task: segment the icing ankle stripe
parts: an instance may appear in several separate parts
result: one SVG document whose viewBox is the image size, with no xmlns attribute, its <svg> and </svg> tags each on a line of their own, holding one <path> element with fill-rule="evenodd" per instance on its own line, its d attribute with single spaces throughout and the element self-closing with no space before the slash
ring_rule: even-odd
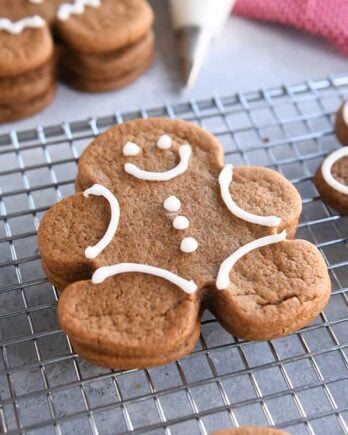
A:
<svg viewBox="0 0 348 435">
<path fill-rule="evenodd" d="M 185 292 L 189 294 L 195 293 L 197 289 L 197 285 L 193 281 L 189 281 L 167 270 L 156 267 L 143 264 L 133 263 L 121 263 L 109 266 L 101 267 L 95 271 L 92 277 L 92 283 L 97 284 L 101 283 L 109 277 L 125 273 L 131 273 L 135 272 L 147 274 L 152 275 L 162 278 L 168 281 L 181 288 Z"/>
<path fill-rule="evenodd" d="M 230 256 L 221 263 L 219 270 L 216 282 L 216 286 L 218 290 L 222 290 L 227 288 L 229 286 L 230 282 L 229 274 L 236 263 L 244 256 L 248 253 L 256 249 L 286 240 L 287 233 L 285 229 L 279 234 L 263 237 L 250 242 L 237 250 Z"/>
<path fill-rule="evenodd" d="M 84 13 L 86 5 L 87 6 L 88 6 L 96 8 L 100 7 L 102 1 L 98 0 L 74 0 L 76 1 L 72 4 L 68 3 L 61 4 L 58 10 L 57 15 L 58 19 L 64 21 L 70 18 L 71 15 L 80 15 Z"/>
<path fill-rule="evenodd" d="M 241 219 L 247 222 L 264 226 L 271 227 L 275 227 L 279 226 L 281 222 L 281 218 L 276 216 L 261 216 L 253 214 L 242 209 L 234 202 L 231 196 L 229 189 L 229 185 L 231 184 L 233 177 L 233 165 L 226 164 L 220 173 L 219 178 L 219 182 L 221 194 L 223 200 L 225 204 L 232 214 Z"/>
<path fill-rule="evenodd" d="M 37 15 L 33 16 L 27 17 L 17 21 L 12 21 L 6 18 L 0 18 L 0 29 L 12 34 L 18 34 L 22 32 L 25 28 L 31 28 L 35 29 L 45 27 L 46 23 L 44 19 Z"/>
<path fill-rule="evenodd" d="M 88 197 L 89 195 L 102 196 L 109 202 L 111 211 L 111 216 L 109 225 L 103 237 L 96 245 L 92 246 L 88 246 L 85 251 L 85 256 L 89 259 L 93 259 L 97 257 L 108 245 L 111 241 L 113 237 L 116 232 L 118 226 L 120 215 L 120 209 L 118 201 L 114 195 L 106 188 L 99 184 L 95 184 L 83 192 L 84 196 Z"/>
<path fill-rule="evenodd" d="M 191 146 L 187 144 L 180 146 L 179 151 L 180 161 L 178 165 L 172 169 L 164 172 L 151 172 L 140 169 L 135 165 L 127 162 L 124 166 L 124 170 L 129 174 L 139 179 L 150 181 L 167 181 L 172 179 L 184 173 L 188 168 L 189 161 L 192 151 Z"/>
<path fill-rule="evenodd" d="M 322 175 L 327 184 L 335 190 L 345 195 L 348 195 L 348 186 L 340 182 L 334 178 L 331 171 L 334 164 L 340 159 L 348 155 L 348 146 L 340 148 L 329 155 L 324 161 L 321 168 Z"/>
</svg>

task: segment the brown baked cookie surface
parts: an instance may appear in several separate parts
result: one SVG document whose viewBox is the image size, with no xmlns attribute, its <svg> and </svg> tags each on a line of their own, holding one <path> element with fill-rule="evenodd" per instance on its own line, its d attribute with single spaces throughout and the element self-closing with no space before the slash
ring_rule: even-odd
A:
<svg viewBox="0 0 348 435">
<path fill-rule="evenodd" d="M 347 100 L 342 103 L 342 104 L 336 115 L 335 122 L 335 129 L 336 135 L 339 141 L 342 145 L 348 145 L 348 102 Z"/>
<path fill-rule="evenodd" d="M 331 287 L 325 263 L 318 250 L 306 241 L 285 239 L 284 229 L 293 238 L 301 211 L 301 199 L 295 188 L 281 175 L 269 169 L 258 167 L 223 167 L 223 151 L 217 140 L 206 131 L 188 122 L 159 118 L 130 121 L 109 130 L 94 140 L 81 156 L 76 183 L 78 190 L 93 189 L 66 198 L 50 209 L 41 222 L 38 237 L 43 266 L 50 280 L 64 291 L 59 302 L 59 322 L 83 357 L 102 366 L 123 368 L 153 366 L 171 361 L 190 353 L 199 335 L 199 316 L 203 308 L 211 309 L 228 331 L 243 338 L 262 340 L 287 334 L 303 326 L 316 317 L 327 302 Z"/>
<path fill-rule="evenodd" d="M 337 151 L 347 151 L 345 156 L 341 157 L 333 164 L 330 172 L 334 181 L 340 183 L 341 187 L 345 188 L 347 193 L 340 191 L 340 186 L 336 186 L 336 184 L 330 183 L 330 179 L 324 177 L 323 168 L 324 162 L 318 169 L 315 176 L 315 184 L 321 196 L 327 204 L 340 213 L 348 216 L 348 147 L 345 147 Z"/>
<path fill-rule="evenodd" d="M 224 429 L 213 432 L 211 435 L 289 435 L 289 433 L 278 429 L 266 427 L 248 426 L 244 426 L 246 427 L 232 428 Z"/>
<path fill-rule="evenodd" d="M 71 13 L 68 18 L 60 19 L 60 13 L 58 9 L 57 29 L 62 40 L 70 47 L 74 49 L 79 53 L 101 54 L 110 51 L 117 50 L 130 45 L 140 40 L 149 32 L 153 22 L 153 14 L 151 8 L 145 0 L 101 0 L 99 7 L 86 6 L 83 14 L 77 14 Z"/>
</svg>

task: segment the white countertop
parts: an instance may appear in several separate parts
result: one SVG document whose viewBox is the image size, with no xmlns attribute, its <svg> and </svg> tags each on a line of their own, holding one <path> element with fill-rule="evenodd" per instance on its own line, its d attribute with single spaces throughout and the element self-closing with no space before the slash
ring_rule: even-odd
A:
<svg viewBox="0 0 348 435">
<path fill-rule="evenodd" d="M 189 93 L 182 93 L 180 89 L 181 83 L 174 38 L 171 28 L 166 0 L 151 0 L 156 16 L 155 28 L 157 40 L 157 53 L 156 62 L 146 74 L 133 84 L 119 91 L 100 94 L 79 93 L 60 83 L 54 102 L 44 111 L 30 118 L 15 123 L 0 125 L 0 133 L 8 132 L 11 128 L 22 129 L 31 128 L 37 125 L 48 125 L 110 114 L 116 111 L 130 111 L 145 108 L 161 106 L 166 102 L 176 102 L 194 98 L 201 99 L 216 94 L 220 96 L 276 86 L 286 83 L 295 83 L 310 79 L 320 79 L 336 73 L 348 72 L 348 59 L 339 53 L 334 47 L 324 40 L 310 36 L 295 30 L 272 24 L 256 22 L 235 16 L 230 18 L 223 32 L 212 48 L 195 86 Z"/>
</svg>

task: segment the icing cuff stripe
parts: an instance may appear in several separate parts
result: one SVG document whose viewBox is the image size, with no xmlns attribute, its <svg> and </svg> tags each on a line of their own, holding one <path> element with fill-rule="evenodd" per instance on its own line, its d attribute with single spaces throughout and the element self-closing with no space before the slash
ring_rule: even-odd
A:
<svg viewBox="0 0 348 435">
<path fill-rule="evenodd" d="M 327 184 L 335 190 L 345 195 L 348 195 L 348 186 L 343 184 L 334 178 L 331 171 L 333 165 L 340 159 L 348 155 L 348 146 L 340 148 L 329 155 L 324 161 L 321 168 L 322 175 Z"/>
<path fill-rule="evenodd" d="M 103 185 L 95 184 L 91 187 L 84 191 L 84 196 L 87 197 L 91 194 L 97 196 L 102 196 L 109 202 L 111 211 L 111 216 L 109 225 L 103 237 L 96 245 L 87 247 L 85 253 L 86 258 L 91 259 L 95 258 L 108 246 L 117 230 L 118 225 L 120 216 L 120 209 L 118 201 L 114 195 L 106 188 Z"/>
<path fill-rule="evenodd" d="M 227 288 L 229 286 L 230 282 L 229 274 L 234 266 L 238 261 L 240 259 L 248 253 L 256 249 L 272 244 L 280 242 L 286 240 L 287 234 L 285 230 L 278 234 L 264 237 L 254 240 L 240 248 L 236 251 L 230 256 L 221 263 L 219 270 L 216 282 L 216 286 L 218 290 L 222 290 Z"/>
<path fill-rule="evenodd" d="M 245 221 L 263 226 L 271 227 L 275 227 L 279 226 L 281 222 L 281 218 L 276 216 L 261 216 L 250 213 L 240 208 L 233 200 L 230 193 L 229 188 L 233 178 L 233 165 L 227 164 L 220 173 L 219 178 L 220 189 L 222 198 L 225 204 L 232 214 L 241 219 Z"/>
<path fill-rule="evenodd" d="M 150 181 L 167 181 L 172 179 L 184 173 L 188 168 L 189 161 L 192 151 L 191 146 L 187 144 L 180 146 L 179 151 L 180 161 L 178 165 L 172 169 L 164 172 L 151 172 L 140 169 L 135 165 L 127 162 L 124 166 L 124 170 L 129 174 L 139 179 Z"/>
<path fill-rule="evenodd" d="M 37 15 L 30 17 L 26 17 L 20 20 L 16 21 L 12 21 L 6 18 L 0 18 L 0 30 L 4 30 L 12 34 L 17 34 L 21 33 L 24 29 L 29 28 L 40 28 L 45 27 L 46 23 L 44 19 Z"/>
<path fill-rule="evenodd" d="M 64 21 L 68 19 L 71 15 L 75 14 L 76 15 L 80 15 L 84 13 L 86 5 L 87 6 L 93 7 L 95 8 L 100 7 L 101 3 L 100 0 L 74 0 L 76 1 L 72 4 L 68 3 L 61 4 L 58 10 L 57 16 L 60 20 Z"/>
<path fill-rule="evenodd" d="M 197 289 L 197 285 L 193 281 L 189 281 L 167 270 L 156 267 L 143 264 L 131 263 L 120 263 L 114 265 L 102 267 L 95 271 L 92 277 L 92 283 L 97 284 L 102 283 L 106 278 L 120 274 L 137 272 L 156 276 L 164 279 L 168 281 L 181 288 L 185 292 L 189 294 L 195 293 Z"/>
</svg>

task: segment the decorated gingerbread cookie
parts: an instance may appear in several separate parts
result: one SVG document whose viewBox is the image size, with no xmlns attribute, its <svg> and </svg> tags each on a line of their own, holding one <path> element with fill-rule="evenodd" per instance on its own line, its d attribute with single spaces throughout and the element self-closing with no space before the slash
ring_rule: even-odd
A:
<svg viewBox="0 0 348 435">
<path fill-rule="evenodd" d="M 132 81 L 146 70 L 152 64 L 154 49 L 154 39 L 151 30 L 153 15 L 150 7 L 145 0 L 77 0 L 74 4 L 67 3 L 60 6 L 57 13 L 57 30 L 62 42 L 61 62 L 65 79 L 75 87 L 84 90 L 96 92 L 117 88 Z"/>
<path fill-rule="evenodd" d="M 211 435 L 289 435 L 289 433 L 278 429 L 266 427 L 246 426 L 242 427 L 225 429 L 213 432 Z"/>
<path fill-rule="evenodd" d="M 345 146 L 336 150 L 326 157 L 322 164 L 318 169 L 315 176 L 315 184 L 320 194 L 326 203 L 342 214 L 348 215 L 348 146 Z M 348 105 L 346 101 L 341 107 L 336 116 L 336 134 L 338 139 L 342 145 L 348 145 Z"/>
<path fill-rule="evenodd" d="M 217 140 L 206 131 L 192 124 L 183 121 L 158 118 L 132 121 L 112 128 L 94 140 L 81 157 L 76 184 L 78 193 L 59 202 L 48 211 L 41 222 L 38 236 L 43 266 L 51 282 L 64 291 L 59 302 L 58 314 L 60 323 L 71 339 L 77 352 L 83 357 L 99 365 L 122 368 L 151 366 L 165 363 L 184 356 L 192 350 L 200 334 L 200 314 L 204 308 L 210 309 L 229 332 L 239 337 L 252 340 L 269 339 L 291 333 L 315 318 L 328 301 L 331 286 L 325 262 L 316 247 L 304 240 L 289 240 L 294 236 L 301 211 L 301 199 L 295 188 L 279 174 L 267 168 L 223 165 L 223 151 Z"/>
<path fill-rule="evenodd" d="M 0 18 L 0 43 L 2 47 L 0 51 L 0 123 L 25 116 L 41 109 L 53 98 L 55 86 L 54 59 L 54 49 L 51 34 L 46 22 L 38 14 L 15 21 L 5 18 Z"/>
<path fill-rule="evenodd" d="M 143 73 L 152 63 L 154 56 L 154 36 L 151 29 L 153 18 L 152 11 L 146 0 L 0 0 L 0 122 L 10 121 L 33 113 L 45 107 L 53 98 L 56 78 L 57 64 L 60 72 L 60 77 L 76 88 L 93 92 L 97 92 L 115 89 L 130 83 Z M 57 46 L 60 50 L 54 50 L 53 38 Z"/>
</svg>

